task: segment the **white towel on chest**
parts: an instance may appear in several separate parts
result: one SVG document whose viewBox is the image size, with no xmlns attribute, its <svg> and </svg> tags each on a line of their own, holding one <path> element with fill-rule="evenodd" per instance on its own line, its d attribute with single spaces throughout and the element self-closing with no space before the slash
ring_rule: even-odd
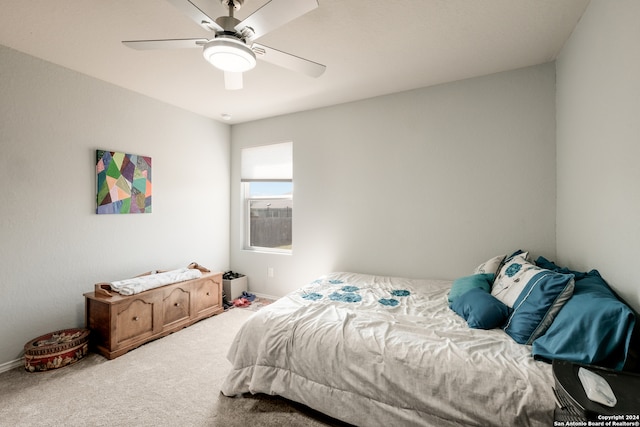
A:
<svg viewBox="0 0 640 427">
<path fill-rule="evenodd" d="M 169 284 L 180 282 L 197 278 L 202 277 L 202 272 L 196 269 L 183 268 L 165 272 L 136 277 L 134 278 L 111 282 L 111 289 L 123 295 L 133 295 L 151 289 Z"/>
</svg>

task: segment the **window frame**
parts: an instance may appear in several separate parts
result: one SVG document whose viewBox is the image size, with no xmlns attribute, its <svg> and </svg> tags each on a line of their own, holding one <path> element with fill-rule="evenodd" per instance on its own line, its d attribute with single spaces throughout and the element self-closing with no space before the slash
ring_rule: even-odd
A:
<svg viewBox="0 0 640 427">
<path fill-rule="evenodd" d="M 242 191 L 241 189 L 244 221 L 243 234 L 243 250 L 258 252 L 262 252 L 278 254 L 287 254 L 289 255 L 293 253 L 293 230 L 292 231 L 291 248 L 273 248 L 255 245 L 251 245 L 251 201 L 286 200 L 293 202 L 293 180 L 278 180 L 268 181 L 262 180 L 262 182 L 290 182 L 292 186 L 292 193 L 289 195 L 276 196 L 272 195 L 262 196 L 255 196 L 251 197 L 250 192 L 250 186 L 252 182 L 259 182 L 257 181 L 242 181 Z M 293 228 L 293 213 L 291 219 Z"/>
</svg>

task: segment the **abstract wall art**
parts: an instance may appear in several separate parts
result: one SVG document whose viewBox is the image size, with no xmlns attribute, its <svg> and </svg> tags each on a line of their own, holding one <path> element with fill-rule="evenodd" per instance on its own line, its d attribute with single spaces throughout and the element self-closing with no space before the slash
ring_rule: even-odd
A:
<svg viewBox="0 0 640 427">
<path fill-rule="evenodd" d="M 152 209 L 152 164 L 151 157 L 104 150 L 96 150 L 97 204 L 96 214 L 110 214 L 151 213 Z"/>
</svg>

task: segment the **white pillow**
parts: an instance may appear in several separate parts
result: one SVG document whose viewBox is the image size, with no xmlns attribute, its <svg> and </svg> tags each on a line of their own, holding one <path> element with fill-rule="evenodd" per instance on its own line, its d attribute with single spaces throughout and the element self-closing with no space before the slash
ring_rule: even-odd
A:
<svg viewBox="0 0 640 427">
<path fill-rule="evenodd" d="M 491 294 L 508 306 L 512 307 L 518 297 L 531 278 L 536 274 L 543 270 L 539 267 L 527 261 L 528 253 L 523 253 L 515 256 L 504 264 L 498 273 L 492 287 Z"/>
<path fill-rule="evenodd" d="M 506 253 L 492 258 L 475 268 L 473 274 L 483 274 L 488 273 L 493 274 L 497 274 L 499 268 L 506 256 Z"/>
</svg>

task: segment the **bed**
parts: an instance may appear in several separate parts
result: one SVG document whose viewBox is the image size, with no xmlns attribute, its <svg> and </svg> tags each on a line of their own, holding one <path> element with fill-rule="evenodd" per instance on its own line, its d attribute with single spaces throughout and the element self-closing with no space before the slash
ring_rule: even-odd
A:
<svg viewBox="0 0 640 427">
<path fill-rule="evenodd" d="M 453 281 L 406 279 L 342 272 L 324 276 L 256 312 L 242 327 L 231 346 L 228 357 L 233 366 L 221 389 L 223 395 L 232 396 L 250 392 L 277 395 L 298 402 L 347 423 L 364 426 L 416 425 L 465 426 L 553 426 L 554 397 L 551 364 L 533 359 L 531 346 L 519 344 L 502 329 L 483 330 L 470 328 L 464 319 L 451 310 L 448 297 Z"/>
</svg>

